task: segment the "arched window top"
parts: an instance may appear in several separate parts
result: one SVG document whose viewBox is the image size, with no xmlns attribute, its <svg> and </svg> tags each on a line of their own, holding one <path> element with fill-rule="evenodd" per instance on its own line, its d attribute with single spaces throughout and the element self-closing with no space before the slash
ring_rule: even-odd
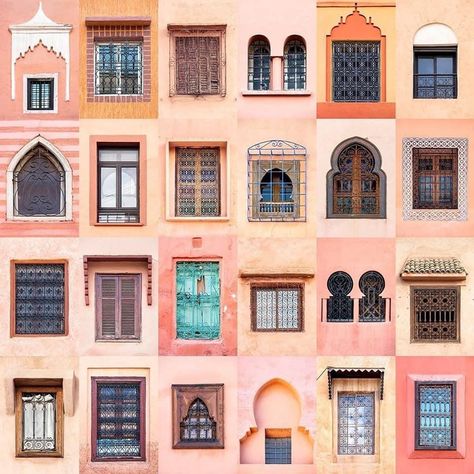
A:
<svg viewBox="0 0 474 474">
<path fill-rule="evenodd" d="M 269 55 L 271 54 L 271 49 L 269 40 L 264 36 L 262 35 L 255 35 L 250 39 L 249 44 L 249 54 L 251 51 L 260 50 L 263 54 L 263 52 Z"/>
<path fill-rule="evenodd" d="M 330 293 L 334 296 L 348 296 L 352 290 L 353 286 L 353 281 L 351 276 L 347 273 L 343 271 L 338 271 L 331 274 L 327 282 L 327 286 Z"/>
<path fill-rule="evenodd" d="M 210 415 L 207 406 L 201 398 L 197 397 L 190 405 L 187 414 L 180 424 L 180 439 L 187 442 L 212 441 L 216 440 L 216 422 Z"/>
<path fill-rule="evenodd" d="M 425 25 L 416 32 L 413 42 L 414 46 L 454 46 L 458 44 L 458 41 L 455 33 L 449 26 L 439 23 L 433 23 L 431 24 Z"/>
<path fill-rule="evenodd" d="M 248 54 L 248 90 L 269 90 L 270 88 L 271 53 L 269 40 L 263 36 L 254 36 L 249 43 Z"/>
<path fill-rule="evenodd" d="M 304 39 L 300 36 L 296 35 L 291 35 L 293 36 L 288 37 L 285 42 L 284 53 L 285 55 L 289 53 L 296 53 L 301 52 L 305 53 L 306 51 L 306 44 Z"/>
<path fill-rule="evenodd" d="M 378 296 L 382 293 L 385 287 L 385 281 L 382 275 L 376 271 L 372 270 L 366 272 L 360 277 L 359 284 L 359 288 L 364 295 L 367 296 L 373 295 Z"/>
</svg>

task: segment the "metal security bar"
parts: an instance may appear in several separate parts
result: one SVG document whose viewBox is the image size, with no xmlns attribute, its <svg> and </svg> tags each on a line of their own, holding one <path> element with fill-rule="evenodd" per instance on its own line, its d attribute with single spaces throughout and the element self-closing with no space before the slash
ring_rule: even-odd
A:
<svg viewBox="0 0 474 474">
<path fill-rule="evenodd" d="M 122 42 L 120 43 L 97 43 L 95 46 L 95 95 L 138 95 L 142 94 L 142 72 L 143 68 L 142 63 L 142 43 L 132 43 Z"/>
<path fill-rule="evenodd" d="M 24 392 L 21 397 L 23 414 L 22 449 L 25 452 L 54 452 L 56 448 L 56 393 L 30 393 Z"/>
<path fill-rule="evenodd" d="M 284 90 L 306 90 L 306 76 L 307 72 L 306 61 L 306 49 L 304 43 L 299 40 L 292 40 L 287 43 L 285 47 L 284 62 Z"/>
<path fill-rule="evenodd" d="M 267 40 L 255 40 L 249 45 L 248 60 L 248 90 L 270 90 L 270 66 L 271 62 L 270 51 L 270 46 Z"/>
<path fill-rule="evenodd" d="M 54 110 L 54 80 L 50 78 L 46 79 L 39 79 L 27 78 L 27 110 Z"/>
<path fill-rule="evenodd" d="M 414 74 L 414 80 L 415 98 L 431 98 L 435 99 L 444 98 L 457 98 L 457 74 Z"/>
<path fill-rule="evenodd" d="M 331 295 L 327 301 L 327 321 L 332 322 L 349 322 L 353 321 L 354 315 L 354 306 L 353 299 L 349 295 L 353 287 L 353 281 L 350 275 L 342 271 L 338 271 L 330 275 L 327 284 L 328 289 Z"/>
<path fill-rule="evenodd" d="M 373 271 L 368 271 L 362 275 L 359 281 L 359 287 L 364 296 L 359 301 L 359 321 L 364 322 L 385 322 L 386 304 L 385 298 L 380 296 L 385 287 L 385 281 L 383 277 L 379 272 Z"/>
<path fill-rule="evenodd" d="M 291 437 L 265 437 L 265 464 L 291 464 Z"/>
<path fill-rule="evenodd" d="M 181 441 L 191 442 L 214 441 L 216 440 L 216 423 L 212 417 L 210 417 L 208 409 L 205 403 L 198 397 L 190 406 L 186 417 L 180 422 L 180 437 Z"/>
<path fill-rule="evenodd" d="M 333 102 L 380 102 L 380 42 L 350 41 L 334 41 L 332 44 L 332 60 L 333 72 L 332 76 Z"/>
</svg>

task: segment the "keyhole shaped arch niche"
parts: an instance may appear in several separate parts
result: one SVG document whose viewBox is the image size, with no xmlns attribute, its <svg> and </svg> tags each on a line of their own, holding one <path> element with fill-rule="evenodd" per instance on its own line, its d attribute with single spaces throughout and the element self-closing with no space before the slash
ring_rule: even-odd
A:
<svg viewBox="0 0 474 474">
<path fill-rule="evenodd" d="M 240 440 L 240 464 L 265 464 L 265 448 L 266 438 L 283 436 L 291 438 L 291 464 L 313 464 L 313 445 L 314 441 L 306 427 L 300 425 L 303 413 L 302 401 L 296 389 L 284 379 L 274 378 L 262 385 L 256 393 L 253 402 L 253 417 L 256 426 L 251 426 Z"/>
<path fill-rule="evenodd" d="M 54 52 L 56 56 L 64 59 L 66 67 L 65 94 L 65 100 L 69 102 L 70 92 L 70 33 L 73 25 L 57 23 L 47 17 L 43 10 L 41 0 L 36 13 L 30 20 L 23 23 L 9 26 L 9 30 L 12 36 L 11 41 L 11 99 L 14 100 L 16 95 L 15 86 L 15 65 L 18 59 L 25 57 L 26 53 L 33 50 L 37 45 L 41 44 L 49 51 Z"/>
</svg>

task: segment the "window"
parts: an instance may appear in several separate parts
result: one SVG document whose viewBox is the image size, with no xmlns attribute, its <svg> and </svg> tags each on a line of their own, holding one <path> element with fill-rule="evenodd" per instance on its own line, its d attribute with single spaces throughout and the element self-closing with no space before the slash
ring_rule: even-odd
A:
<svg viewBox="0 0 474 474">
<path fill-rule="evenodd" d="M 205 26 L 186 26 L 168 25 L 171 37 L 170 46 L 170 95 L 218 95 L 225 96 L 225 25 Z"/>
<path fill-rule="evenodd" d="M 119 42 L 115 43 L 95 43 L 95 95 L 135 95 L 142 94 L 142 44 L 137 42 Z"/>
<path fill-rule="evenodd" d="M 13 262 L 14 324 L 13 335 L 66 335 L 66 310 L 67 306 L 66 291 L 66 263 L 21 263 Z"/>
<path fill-rule="evenodd" d="M 224 448 L 224 420 L 223 416 L 224 388 L 222 384 L 204 385 L 172 385 L 173 413 L 173 448 L 186 448 L 193 449 Z"/>
<path fill-rule="evenodd" d="M 291 436 L 291 429 L 265 429 L 265 464 L 292 464 Z"/>
<path fill-rule="evenodd" d="M 272 140 L 254 145 L 248 149 L 248 180 L 249 184 L 248 207 L 248 216 L 250 221 L 292 221 L 299 220 L 304 221 L 306 217 L 306 196 L 305 192 L 306 178 L 306 149 L 302 146 L 295 143 L 281 140 Z"/>
<path fill-rule="evenodd" d="M 177 262 L 176 267 L 177 311 L 177 338 L 182 339 L 217 339 L 220 335 L 220 295 L 219 262 Z"/>
<path fill-rule="evenodd" d="M 207 217 L 220 216 L 220 148 L 176 148 L 176 216 L 185 217 Z"/>
<path fill-rule="evenodd" d="M 375 455 L 375 393 L 355 392 L 338 392 L 338 455 Z"/>
<path fill-rule="evenodd" d="M 140 461 L 145 459 L 145 379 L 137 377 L 123 378 L 98 378 L 92 377 L 92 461 L 115 460 L 135 460 Z"/>
<path fill-rule="evenodd" d="M 141 275 L 128 274 L 124 275 L 102 274 L 96 274 L 96 303 L 97 333 L 96 338 L 99 340 L 115 340 L 140 339 L 141 307 Z"/>
<path fill-rule="evenodd" d="M 332 48 L 333 76 L 333 102 L 380 102 L 380 42 L 374 41 L 332 41 Z"/>
<path fill-rule="evenodd" d="M 303 327 L 303 285 L 299 284 L 283 283 L 267 285 L 267 284 L 252 285 L 251 290 L 251 309 L 252 331 L 301 331 Z"/>
<path fill-rule="evenodd" d="M 98 223 L 136 223 L 140 221 L 139 210 L 139 151 L 137 147 L 123 148 L 104 148 L 98 149 L 98 173 L 99 177 L 98 182 L 99 188 L 98 193 L 99 197 L 98 201 Z"/>
<path fill-rule="evenodd" d="M 383 277 L 379 272 L 373 271 L 368 271 L 362 275 L 359 281 L 359 288 L 363 295 L 359 302 L 359 321 L 364 322 L 380 322 L 385 321 L 386 303 L 386 299 L 380 296 L 385 287 L 385 281 Z"/>
<path fill-rule="evenodd" d="M 457 148 L 413 148 L 413 205 L 414 209 L 454 209 L 458 207 L 458 152 Z"/>
<path fill-rule="evenodd" d="M 353 300 L 349 295 L 353 287 L 353 281 L 350 275 L 342 271 L 338 271 L 330 275 L 327 284 L 328 289 L 331 294 L 327 302 L 327 321 L 332 322 L 349 322 L 353 321 L 353 314 L 354 310 Z"/>
<path fill-rule="evenodd" d="M 270 49 L 270 44 L 266 38 L 257 37 L 250 42 L 248 52 L 248 90 L 257 90 L 261 91 L 270 89 L 270 77 L 271 71 L 270 66 L 271 62 Z"/>
<path fill-rule="evenodd" d="M 65 172 L 62 166 L 53 154 L 44 146 L 40 144 L 33 147 L 18 163 L 13 171 L 13 216 L 30 217 L 60 217 L 66 215 L 66 199 Z"/>
<path fill-rule="evenodd" d="M 421 382 L 417 381 L 415 384 L 416 395 L 415 450 L 456 450 L 456 418 L 455 414 L 456 400 L 456 382 Z"/>
<path fill-rule="evenodd" d="M 459 341 L 459 317 L 460 313 L 459 302 L 459 287 L 411 287 L 412 309 L 412 342 L 455 342 Z"/>
<path fill-rule="evenodd" d="M 38 386 L 16 386 L 16 425 L 17 429 L 16 436 L 16 457 L 63 457 L 63 396 L 62 387 L 50 386 L 46 387 Z"/>
<path fill-rule="evenodd" d="M 286 42 L 284 50 L 284 90 L 306 90 L 306 48 L 304 42 L 299 39 L 291 39 Z"/>
<path fill-rule="evenodd" d="M 43 111 L 48 110 L 52 111 L 54 108 L 54 78 L 27 78 L 27 110 L 32 111 Z"/>
</svg>

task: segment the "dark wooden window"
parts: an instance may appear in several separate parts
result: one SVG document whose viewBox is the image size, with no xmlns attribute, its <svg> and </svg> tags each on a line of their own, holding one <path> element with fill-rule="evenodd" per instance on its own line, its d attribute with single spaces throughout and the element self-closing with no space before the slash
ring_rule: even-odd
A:
<svg viewBox="0 0 474 474">
<path fill-rule="evenodd" d="M 27 78 L 27 110 L 34 111 L 54 110 L 54 79 L 50 78 Z"/>
<path fill-rule="evenodd" d="M 350 275 L 342 271 L 337 271 L 330 275 L 327 284 L 328 289 L 331 295 L 327 301 L 327 321 L 332 322 L 344 322 L 353 321 L 354 305 L 353 300 L 349 295 L 353 287 L 353 281 Z"/>
<path fill-rule="evenodd" d="M 273 284 L 255 284 L 251 286 L 251 318 L 253 331 L 301 331 L 303 327 L 304 299 L 303 298 L 304 288 L 302 284 L 282 283 L 277 283 Z"/>
<path fill-rule="evenodd" d="M 42 145 L 38 145 L 25 155 L 16 167 L 13 173 L 13 188 L 14 196 L 13 201 L 14 215 L 26 217 L 45 217 L 64 216 L 66 205 L 65 180 L 65 171 L 56 158 Z"/>
<path fill-rule="evenodd" d="M 444 47 L 414 47 L 414 97 L 431 99 L 448 98 L 457 98 L 457 46 L 449 47 Z"/>
<path fill-rule="evenodd" d="M 172 385 L 173 415 L 173 448 L 195 449 L 220 448 L 224 448 L 224 384 L 203 384 L 201 385 Z"/>
<path fill-rule="evenodd" d="M 265 429 L 265 464 L 291 464 L 292 462 L 291 429 Z"/>
<path fill-rule="evenodd" d="M 359 281 L 359 288 L 363 295 L 359 302 L 359 322 L 381 322 L 385 321 L 386 303 L 386 299 L 380 296 L 385 287 L 385 281 L 382 275 L 376 271 L 368 271 L 362 275 Z"/>
<path fill-rule="evenodd" d="M 414 209 L 457 209 L 458 205 L 458 148 L 413 148 L 413 205 Z"/>
<path fill-rule="evenodd" d="M 139 222 L 139 149 L 135 147 L 126 148 L 102 147 L 98 149 L 98 197 L 98 223 L 134 223 Z"/>
<path fill-rule="evenodd" d="M 141 274 L 135 274 L 115 275 L 111 274 L 96 274 L 96 296 L 97 340 L 103 340 L 116 339 L 120 340 L 125 339 L 139 339 L 141 327 Z"/>
<path fill-rule="evenodd" d="M 220 152 L 219 148 L 176 148 L 176 216 L 185 217 L 211 217 L 220 215 Z"/>
<path fill-rule="evenodd" d="M 304 42 L 299 39 L 293 39 L 286 42 L 284 52 L 284 90 L 302 90 L 306 89 L 306 48 Z"/>
<path fill-rule="evenodd" d="M 16 457 L 63 457 L 63 394 L 62 387 L 48 386 L 18 386 L 15 388 L 16 394 L 16 403 L 15 407 L 16 417 Z"/>
<path fill-rule="evenodd" d="M 431 382 L 415 382 L 416 397 L 415 434 L 415 450 L 456 450 L 456 382 Z"/>
<path fill-rule="evenodd" d="M 14 335 L 61 335 L 66 334 L 66 263 L 13 263 L 14 271 L 14 326 Z"/>
<path fill-rule="evenodd" d="M 451 287 L 437 288 L 429 287 L 411 287 L 412 309 L 412 341 L 417 342 L 432 342 L 459 341 L 459 317 L 460 313 L 459 304 L 459 287 Z"/>
<path fill-rule="evenodd" d="M 92 461 L 120 460 L 145 461 L 145 378 L 136 377 L 122 378 L 100 378 L 92 377 Z"/>
<path fill-rule="evenodd" d="M 270 73 L 271 69 L 270 66 L 271 62 L 270 49 L 270 45 L 267 39 L 263 38 L 256 38 L 249 44 L 248 55 L 248 90 L 270 90 Z"/>
</svg>

